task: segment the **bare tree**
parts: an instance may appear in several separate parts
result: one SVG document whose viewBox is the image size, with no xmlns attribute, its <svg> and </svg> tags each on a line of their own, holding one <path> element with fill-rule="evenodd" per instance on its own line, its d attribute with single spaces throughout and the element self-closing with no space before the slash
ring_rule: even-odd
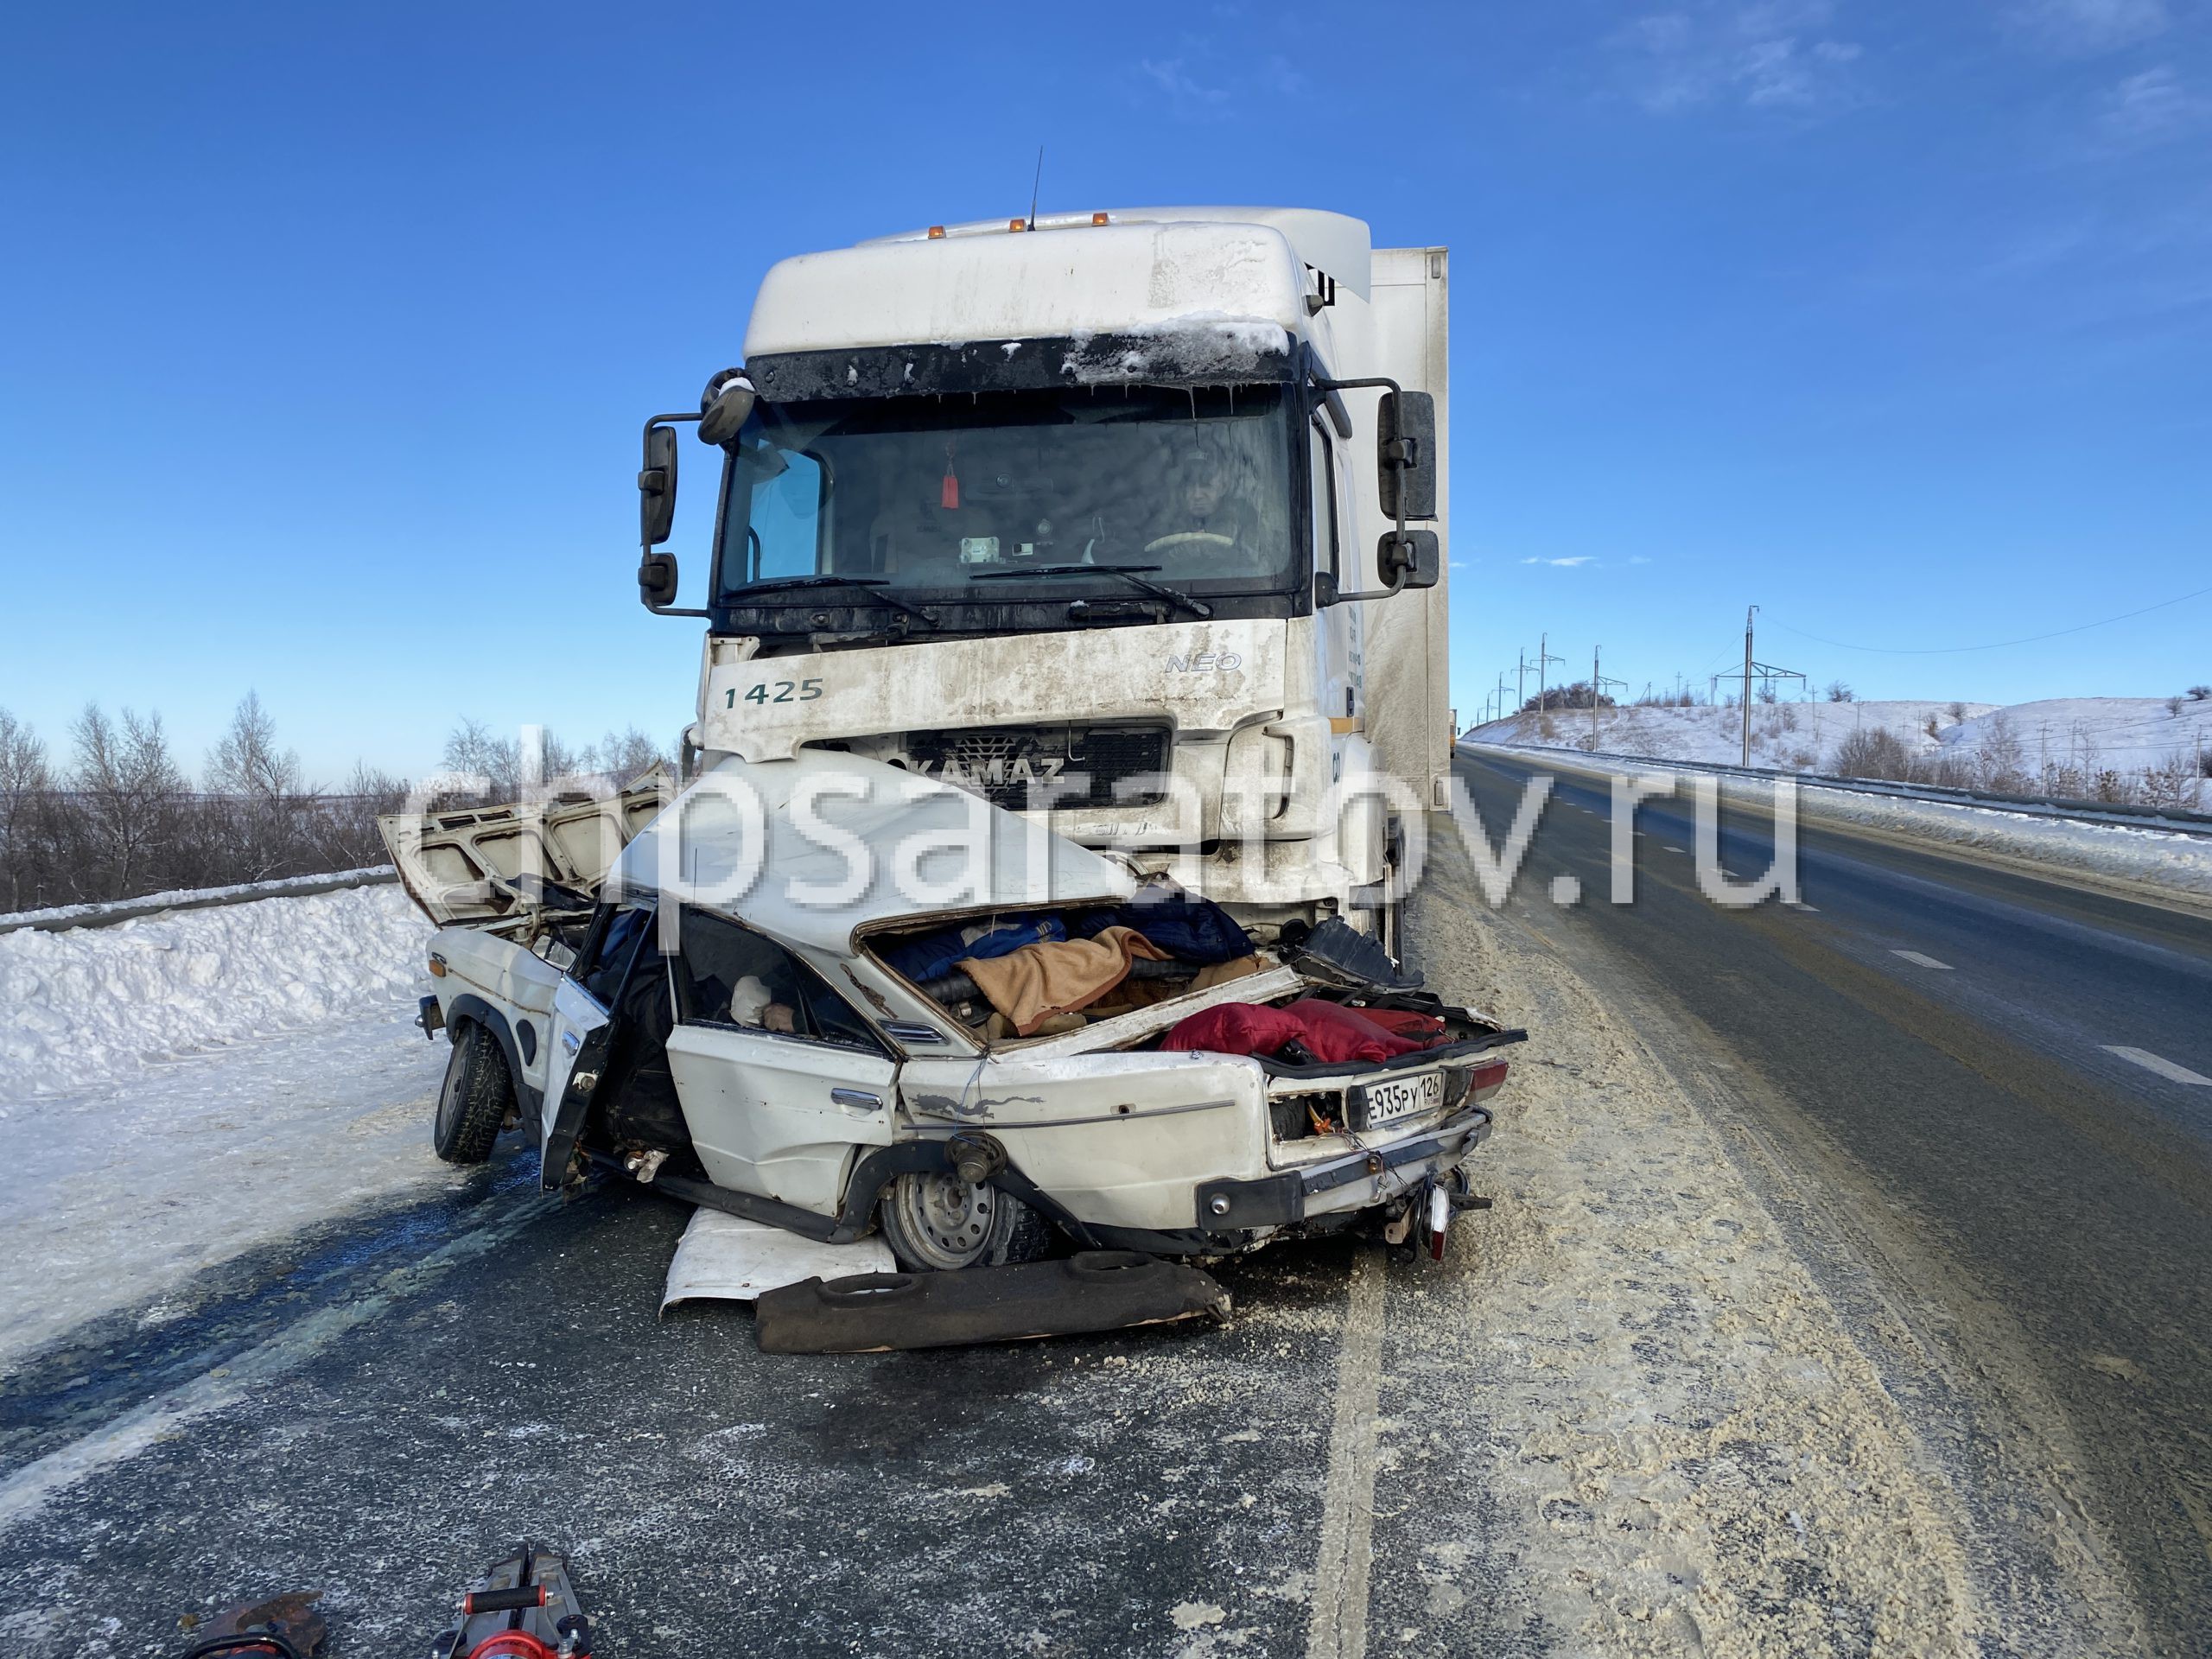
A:
<svg viewBox="0 0 2212 1659">
<path fill-rule="evenodd" d="M 2204 701 L 2212 700 L 2212 685 L 2196 684 L 2186 688 L 2186 695 L 2191 701 Z"/>
<path fill-rule="evenodd" d="M 1857 700 L 1855 691 L 1846 683 L 1837 680 L 1830 682 L 1826 690 L 1825 696 L 1828 702 L 1837 703 L 1847 703 Z"/>
<path fill-rule="evenodd" d="M 1991 716 L 1982 733 L 1980 749 L 1981 779 L 1985 786 L 1999 791 L 2017 793 L 2024 791 L 2028 786 L 2024 744 L 2007 717 L 2001 713 Z"/>
<path fill-rule="evenodd" d="M 1872 725 L 1854 731 L 1840 744 L 1830 770 L 1840 776 L 1903 781 L 1910 779 L 1912 758 L 1902 741 L 1885 728 Z"/>
<path fill-rule="evenodd" d="M 1967 711 L 1966 704 L 1961 701 L 1955 700 L 1948 704 L 1945 711 L 1953 723 L 1962 722 L 1967 717 Z"/>
<path fill-rule="evenodd" d="M 617 785 L 625 785 L 653 766 L 671 760 L 669 751 L 632 725 L 619 734 L 609 731 L 596 747 L 585 752 L 588 766 L 608 775 Z"/>
<path fill-rule="evenodd" d="M 118 726 L 95 703 L 89 703 L 72 728 L 76 756 L 70 781 L 81 800 L 94 846 L 87 850 L 101 861 L 86 869 L 84 879 L 105 897 L 118 897 L 143 889 L 137 887 L 175 820 L 176 798 L 183 792 L 185 779 L 170 753 L 159 713 L 141 716 L 126 706 Z"/>
<path fill-rule="evenodd" d="M 359 760 L 341 791 L 320 800 L 310 821 L 314 828 L 314 858 L 321 868 L 334 871 L 365 868 L 389 861 L 376 822 L 380 816 L 398 813 L 404 804 L 408 791 L 407 782 Z"/>
<path fill-rule="evenodd" d="M 231 725 L 210 754 L 206 781 L 212 791 L 270 803 L 284 802 L 303 792 L 297 753 L 278 748 L 274 721 L 260 702 L 257 693 L 250 690 L 238 706 Z"/>
<path fill-rule="evenodd" d="M 443 767 L 449 772 L 483 778 L 482 797 L 492 801 L 511 801 L 519 796 L 522 766 L 521 745 L 517 738 L 495 738 L 486 725 L 465 716 L 448 736 L 442 756 Z"/>
<path fill-rule="evenodd" d="M 278 747 L 275 722 L 251 690 L 238 706 L 231 724 L 211 753 L 206 773 L 209 791 L 228 798 L 209 805 L 230 821 L 221 839 L 244 868 L 232 864 L 231 873 L 245 880 L 258 880 L 299 872 L 308 860 L 309 804 L 296 753 Z"/>
<path fill-rule="evenodd" d="M 52 784 L 45 747 L 29 723 L 0 708 L 0 875 L 7 881 L 7 909 L 19 910 L 38 903 L 39 880 L 50 827 L 47 820 Z"/>
</svg>

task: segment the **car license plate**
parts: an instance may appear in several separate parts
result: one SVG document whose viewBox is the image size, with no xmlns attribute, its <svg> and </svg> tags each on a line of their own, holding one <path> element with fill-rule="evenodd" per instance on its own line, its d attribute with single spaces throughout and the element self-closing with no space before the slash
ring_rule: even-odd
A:
<svg viewBox="0 0 2212 1659">
<path fill-rule="evenodd" d="M 1437 1109 L 1443 1102 L 1443 1079 L 1440 1072 L 1430 1071 L 1407 1077 L 1363 1084 L 1365 1127 L 1371 1129 Z"/>
</svg>

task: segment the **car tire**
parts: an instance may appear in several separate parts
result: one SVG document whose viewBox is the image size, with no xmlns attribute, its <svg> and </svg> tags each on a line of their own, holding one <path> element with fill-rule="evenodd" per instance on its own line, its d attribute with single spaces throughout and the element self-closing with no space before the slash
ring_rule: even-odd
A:
<svg viewBox="0 0 2212 1659">
<path fill-rule="evenodd" d="M 513 1103 L 513 1088 L 505 1058 L 496 1039 L 482 1024 L 470 1020 L 457 1033 L 434 1116 L 433 1146 L 439 1159 L 466 1166 L 486 1161 Z"/>
<path fill-rule="evenodd" d="M 1052 1228 L 1039 1212 L 1007 1192 L 990 1185 L 971 1185 L 948 1173 L 909 1172 L 897 1177 L 884 1193 L 878 1210 L 886 1242 L 903 1268 L 912 1272 L 953 1271 L 970 1267 L 1006 1265 L 1039 1260 L 1052 1244 Z"/>
</svg>

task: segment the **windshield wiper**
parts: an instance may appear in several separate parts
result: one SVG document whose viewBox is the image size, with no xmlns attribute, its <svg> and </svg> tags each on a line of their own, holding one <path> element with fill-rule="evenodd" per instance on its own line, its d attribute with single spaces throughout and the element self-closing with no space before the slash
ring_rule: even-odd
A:
<svg viewBox="0 0 2212 1659">
<path fill-rule="evenodd" d="M 1028 577 L 1052 577 L 1103 573 L 1118 576 L 1141 591 L 1185 608 L 1203 620 L 1212 616 L 1211 606 L 1169 587 L 1146 580 L 1141 573 L 1160 570 L 1159 565 L 1056 563 L 1031 568 L 985 572 L 970 578 L 974 581 L 1009 580 Z"/>
<path fill-rule="evenodd" d="M 864 590 L 871 600 L 887 605 L 934 627 L 939 625 L 935 615 L 893 594 L 874 591 L 891 585 L 887 578 L 828 574 L 767 579 L 745 584 L 736 594 L 725 593 L 724 604 L 742 603 L 742 596 L 760 592 L 831 587 L 842 587 Z"/>
</svg>

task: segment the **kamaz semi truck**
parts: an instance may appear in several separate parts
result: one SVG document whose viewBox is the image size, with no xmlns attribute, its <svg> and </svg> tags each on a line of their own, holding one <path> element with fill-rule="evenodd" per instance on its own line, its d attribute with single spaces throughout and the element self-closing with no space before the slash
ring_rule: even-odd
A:
<svg viewBox="0 0 2212 1659">
<path fill-rule="evenodd" d="M 940 226 L 782 260 L 762 282 L 744 338 L 744 365 L 709 381 L 701 414 L 657 416 L 646 427 L 640 593 L 653 610 L 704 620 L 694 764 L 836 748 L 962 785 L 1071 839 L 1166 868 L 1256 925 L 1341 917 L 1395 948 L 1395 874 L 1408 817 L 1440 803 L 1450 747 L 1446 625 L 1446 255 L 1442 248 L 1374 249 L 1360 220 L 1306 208 L 1182 207 L 1103 211 Z M 679 609 L 672 524 L 680 423 L 693 422 L 722 461 L 714 538 L 697 605 Z"/>
</svg>

